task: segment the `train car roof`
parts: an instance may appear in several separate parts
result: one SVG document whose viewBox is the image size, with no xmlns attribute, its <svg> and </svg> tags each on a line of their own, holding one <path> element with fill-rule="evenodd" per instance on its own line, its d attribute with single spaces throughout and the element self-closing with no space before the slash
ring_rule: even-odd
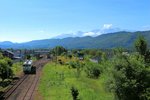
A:
<svg viewBox="0 0 150 100">
<path fill-rule="evenodd" d="M 26 60 L 23 65 L 31 65 L 33 61 L 31 60 Z"/>
</svg>

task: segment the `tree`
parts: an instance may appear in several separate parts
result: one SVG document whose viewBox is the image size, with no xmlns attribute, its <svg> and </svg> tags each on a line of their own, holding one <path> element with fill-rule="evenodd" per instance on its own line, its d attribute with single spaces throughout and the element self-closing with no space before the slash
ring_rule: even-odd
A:
<svg viewBox="0 0 150 100">
<path fill-rule="evenodd" d="M 26 55 L 26 59 L 30 60 L 31 59 L 31 55 Z"/>
<path fill-rule="evenodd" d="M 147 43 L 144 37 L 143 36 L 139 36 L 135 43 L 135 47 L 137 51 L 137 53 L 138 51 L 140 55 L 145 56 L 145 55 L 147 51 Z"/>
<path fill-rule="evenodd" d="M 57 46 L 50 51 L 51 53 L 52 54 L 58 56 L 65 52 L 67 52 L 67 51 L 64 47 L 60 46 Z"/>
<path fill-rule="evenodd" d="M 147 43 L 143 36 L 141 36 L 136 40 L 135 45 L 135 47 L 138 53 L 134 54 L 125 55 L 119 52 L 116 55 L 111 62 L 110 65 L 111 70 L 110 79 L 107 83 L 108 83 L 108 85 L 107 87 L 111 90 L 113 90 L 117 99 L 122 100 L 150 100 L 150 68 L 148 64 L 147 64 L 149 60 L 148 59 L 150 56 L 150 52 L 147 48 Z"/>
<path fill-rule="evenodd" d="M 143 36 L 139 36 L 135 43 L 135 47 L 137 51 L 137 53 L 138 51 L 140 55 L 143 56 L 146 63 L 150 63 L 150 51 L 147 46 L 147 43 L 144 37 Z"/>
<path fill-rule="evenodd" d="M 3 81 L 8 78 L 10 78 L 13 74 L 13 72 L 11 68 L 12 64 L 11 60 L 7 58 L 2 58 L 4 59 L 0 59 L 0 77 L 2 80 Z"/>
<path fill-rule="evenodd" d="M 150 70 L 145 67 L 144 61 L 141 57 L 140 59 L 133 55 L 128 57 L 123 55 L 114 60 L 114 67 L 113 74 L 114 82 L 113 82 L 115 87 L 114 88 L 115 93 L 119 100 L 148 100 L 147 97 L 148 93 L 150 86 Z"/>
</svg>

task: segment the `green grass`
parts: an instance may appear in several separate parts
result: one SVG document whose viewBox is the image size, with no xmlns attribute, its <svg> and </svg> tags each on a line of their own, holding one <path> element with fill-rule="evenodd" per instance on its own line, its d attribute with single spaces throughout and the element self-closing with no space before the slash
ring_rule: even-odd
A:
<svg viewBox="0 0 150 100">
<path fill-rule="evenodd" d="M 44 99 L 45 100 L 72 100 L 71 90 L 70 90 L 72 86 L 76 87 L 77 88 L 79 92 L 79 96 L 78 96 L 80 100 L 113 100 L 114 97 L 113 94 L 106 91 L 105 90 L 104 82 L 106 79 L 107 77 L 103 73 L 99 79 L 93 79 L 86 77 L 86 76 L 83 70 L 78 78 L 77 75 L 76 69 L 69 69 L 68 66 L 64 65 L 57 65 L 53 63 L 50 63 L 46 65 L 43 70 L 41 80 L 40 78 L 40 83 L 38 89 L 40 93 Z"/>
</svg>

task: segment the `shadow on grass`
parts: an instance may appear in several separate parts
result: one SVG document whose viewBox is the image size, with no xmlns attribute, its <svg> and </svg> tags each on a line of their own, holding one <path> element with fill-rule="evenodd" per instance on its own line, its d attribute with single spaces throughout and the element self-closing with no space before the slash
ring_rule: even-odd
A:
<svg viewBox="0 0 150 100">
<path fill-rule="evenodd" d="M 6 80 L 8 81 L 1 81 L 0 83 L 0 87 L 3 87 L 4 88 L 8 86 L 9 84 L 10 86 L 11 80 Z"/>
<path fill-rule="evenodd" d="M 18 77 L 14 77 L 10 80 L 0 81 L 0 87 L 5 88 L 9 87 L 9 85 L 14 85 L 15 83 L 13 81 L 21 79 Z M 0 89 L 0 100 L 4 100 L 3 94 L 4 95 L 6 91 L 4 90 L 1 91 Z"/>
<path fill-rule="evenodd" d="M 1 91 L 0 92 L 0 100 L 4 100 L 4 97 L 2 95 L 5 93 Z"/>
<path fill-rule="evenodd" d="M 9 80 L 5 81 L 0 81 L 0 87 L 4 88 L 10 85 L 11 81 Z M 4 100 L 3 96 L 4 92 L 5 91 L 0 91 L 0 100 Z"/>
</svg>

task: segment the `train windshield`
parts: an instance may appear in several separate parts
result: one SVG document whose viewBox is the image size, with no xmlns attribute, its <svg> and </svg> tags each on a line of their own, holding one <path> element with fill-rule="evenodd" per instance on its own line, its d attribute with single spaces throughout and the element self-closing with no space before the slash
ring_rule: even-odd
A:
<svg viewBox="0 0 150 100">
<path fill-rule="evenodd" d="M 23 67 L 30 67 L 32 65 L 23 65 Z"/>
</svg>

